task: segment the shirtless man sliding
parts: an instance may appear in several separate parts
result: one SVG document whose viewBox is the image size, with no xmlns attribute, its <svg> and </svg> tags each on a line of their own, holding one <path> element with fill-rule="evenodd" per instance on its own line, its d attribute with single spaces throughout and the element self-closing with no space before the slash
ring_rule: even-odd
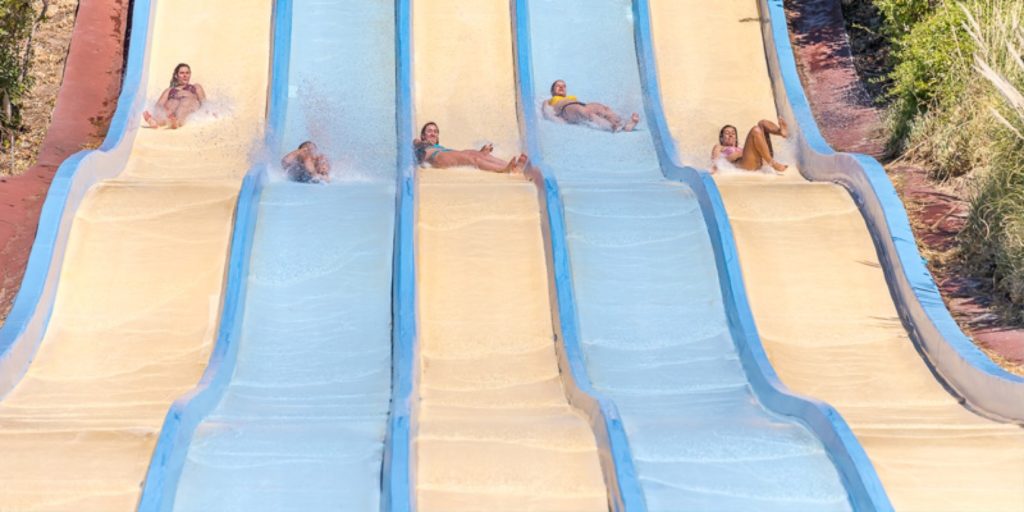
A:
<svg viewBox="0 0 1024 512">
<path fill-rule="evenodd" d="M 291 180 L 302 183 L 325 183 L 330 181 L 330 165 L 326 157 L 318 151 L 317 145 L 310 141 L 305 141 L 295 150 L 287 154 L 281 161 L 281 166 Z"/>
</svg>

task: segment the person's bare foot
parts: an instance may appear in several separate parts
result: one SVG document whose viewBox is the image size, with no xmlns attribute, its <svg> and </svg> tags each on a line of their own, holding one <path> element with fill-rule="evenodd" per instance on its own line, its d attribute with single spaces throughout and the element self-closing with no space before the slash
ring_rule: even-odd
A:
<svg viewBox="0 0 1024 512">
<path fill-rule="evenodd" d="M 778 124 L 780 128 L 780 136 L 784 138 L 788 138 L 789 133 L 788 129 L 788 125 L 786 124 L 785 120 L 782 116 L 778 116 Z"/>
<path fill-rule="evenodd" d="M 640 120 L 640 116 L 636 113 L 632 113 L 629 121 L 623 126 L 622 131 L 628 132 L 634 130 Z"/>
<path fill-rule="evenodd" d="M 176 129 L 180 127 L 181 125 L 180 121 L 172 114 L 168 116 L 169 124 L 171 129 Z"/>
<path fill-rule="evenodd" d="M 498 172 L 511 174 L 515 171 L 517 163 L 517 158 L 513 157 L 508 163 L 505 168 Z"/>
<path fill-rule="evenodd" d="M 525 172 L 526 166 L 528 165 L 529 159 L 525 153 L 521 153 L 516 159 L 516 168 L 517 172 L 521 173 Z"/>
<path fill-rule="evenodd" d="M 785 172 L 788 168 L 788 166 L 784 164 L 782 164 L 776 161 L 772 161 L 770 165 L 771 165 L 772 169 L 779 173 L 781 173 Z"/>
<path fill-rule="evenodd" d="M 143 117 L 147 124 L 147 128 L 158 128 L 159 126 L 155 119 L 149 111 L 143 111 Z"/>
</svg>

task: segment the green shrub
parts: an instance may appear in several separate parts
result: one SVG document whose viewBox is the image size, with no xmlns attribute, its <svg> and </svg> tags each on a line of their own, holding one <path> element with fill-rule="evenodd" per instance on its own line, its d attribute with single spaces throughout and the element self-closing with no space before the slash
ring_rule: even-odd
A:
<svg viewBox="0 0 1024 512">
<path fill-rule="evenodd" d="M 890 151 L 897 153 L 923 141 L 918 124 L 924 115 L 937 110 L 939 117 L 945 117 L 943 111 L 958 107 L 969 82 L 964 79 L 970 75 L 973 43 L 962 27 L 967 18 L 952 0 L 933 4 L 921 0 L 879 1 L 881 11 L 886 15 L 888 31 L 893 34 L 894 51 L 892 55 L 895 62 L 891 77 L 892 84 L 889 94 L 893 101 L 889 118 L 891 129 Z"/>
<path fill-rule="evenodd" d="M 936 2 L 929 0 L 875 0 L 875 4 L 881 13 L 885 15 L 890 32 L 897 35 L 909 32 L 913 27 L 934 10 Z"/>
</svg>

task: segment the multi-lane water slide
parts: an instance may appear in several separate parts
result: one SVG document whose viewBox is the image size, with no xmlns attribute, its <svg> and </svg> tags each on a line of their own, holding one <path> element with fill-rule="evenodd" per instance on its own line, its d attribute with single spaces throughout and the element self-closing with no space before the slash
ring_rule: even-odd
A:
<svg viewBox="0 0 1024 512">
<path fill-rule="evenodd" d="M 808 431 L 756 406 L 755 399 L 776 406 L 779 398 L 771 398 L 771 374 L 758 376 L 749 334 L 736 327 L 734 297 L 729 297 L 730 278 L 724 276 L 722 240 L 704 204 L 706 192 L 659 179 L 667 164 L 656 161 L 648 134 L 602 134 L 584 129 L 538 123 L 532 110 L 542 97 L 532 91 L 545 91 L 553 76 L 567 78 L 578 90 L 615 106 L 639 110 L 642 100 L 633 45 L 632 23 L 644 23 L 626 1 L 552 3 L 519 1 L 516 9 L 522 98 L 520 119 L 533 141 L 534 153 L 553 165 L 547 192 L 559 211 L 558 180 L 563 186 L 569 254 L 575 276 L 567 283 L 575 287 L 587 368 L 598 389 L 618 401 L 650 510 L 706 506 L 717 508 L 745 507 L 819 510 L 829 507 L 863 506 L 864 486 L 846 459 L 857 459 L 857 447 L 848 443 L 841 423 L 826 425 L 808 418 L 829 409 L 804 401 L 802 418 L 823 438 L 841 477 Z M 297 2 L 306 15 L 316 16 L 301 23 L 310 38 L 278 31 L 277 42 L 288 39 L 294 47 L 285 60 L 293 67 L 287 82 L 276 83 L 274 88 L 291 92 L 286 108 L 272 108 L 271 117 L 288 112 L 283 144 L 287 148 L 310 136 L 338 157 L 334 163 L 348 176 L 366 183 L 353 183 L 342 176 L 339 186 L 310 187 L 270 182 L 260 191 L 252 172 L 243 193 L 259 200 L 247 214 L 239 205 L 239 215 L 259 222 L 250 234 L 251 254 L 232 255 L 248 280 L 235 294 L 245 314 L 236 320 L 227 319 L 221 334 L 233 337 L 235 367 L 228 372 L 221 356 L 231 352 L 218 343 L 225 354 L 214 355 L 214 364 L 232 381 L 217 391 L 209 382 L 178 405 L 186 406 L 204 393 L 209 406 L 217 408 L 195 432 L 179 486 L 172 485 L 158 505 L 169 506 L 168 496 L 178 496 L 178 508 L 206 508 L 213 502 L 217 508 L 317 508 L 344 500 L 374 509 L 377 499 L 389 365 L 387 349 L 352 354 L 369 344 L 345 345 L 346 337 L 355 331 L 386 345 L 386 297 L 357 303 L 338 286 L 356 286 L 356 275 L 364 290 L 384 293 L 389 279 L 394 193 L 389 174 L 395 170 L 394 140 L 379 145 L 396 131 L 375 123 L 394 119 L 394 91 L 379 85 L 393 83 L 394 63 L 382 63 L 401 52 L 393 47 L 380 54 L 371 53 L 395 43 L 380 34 L 391 34 L 393 2 L 354 7 Z M 0 447 L 25 458 L 1 469 L 5 482 L 15 482 L 0 491 L 0 504 L 18 508 L 97 510 L 130 508 L 138 493 L 136 487 L 153 444 L 155 424 L 169 400 L 192 385 L 206 361 L 217 300 L 208 300 L 219 292 L 231 205 L 245 161 L 245 151 L 256 136 L 261 119 L 265 71 L 256 57 L 266 54 L 266 41 L 252 36 L 225 50 L 237 55 L 258 54 L 231 67 L 217 61 L 223 74 L 241 80 L 222 94 L 236 99 L 231 119 L 195 125 L 197 132 L 126 132 L 127 119 L 137 120 L 142 101 L 127 90 L 114 132 L 113 144 L 79 164 L 87 177 L 115 173 L 130 161 L 120 180 L 92 187 L 79 209 L 74 208 L 90 181 L 75 182 L 63 230 L 51 229 L 57 242 L 47 294 L 15 343 L 3 348 L 3 377 L 20 376 L 45 329 L 40 356 L 7 399 L 18 397 L 20 401 L 0 403 Z M 510 366 L 451 360 L 443 350 L 509 349 L 513 341 L 550 341 L 553 326 L 541 287 L 552 286 L 544 277 L 544 241 L 538 229 L 549 219 L 540 218 L 532 186 L 514 178 L 456 171 L 429 171 L 422 174 L 419 234 L 423 321 L 422 408 L 419 412 L 420 506 L 446 509 L 461 504 L 474 509 L 487 499 L 505 503 L 518 499 L 545 509 L 552 508 L 551 493 L 570 497 L 559 504 L 574 508 L 605 508 L 605 491 L 596 462 L 593 434 L 585 429 L 586 419 L 565 405 L 566 385 L 550 369 L 558 367 L 549 344 L 547 360 L 534 365 Z M 498 40 L 511 23 L 499 7 L 476 5 L 459 20 L 436 18 L 459 11 L 444 3 L 419 0 L 428 28 L 417 30 L 417 50 L 432 55 L 416 65 L 439 66 L 441 72 L 417 72 L 417 83 L 427 94 L 417 108 L 443 110 L 433 118 L 442 123 L 446 145 L 471 146 L 485 139 L 495 142 L 499 154 L 512 154 L 520 144 L 508 122 L 513 114 L 500 111 L 515 102 L 502 92 L 511 79 L 493 70 L 512 70 L 507 41 Z M 436 455 L 463 453 L 467 446 L 482 453 L 504 452 L 520 462 L 535 462 L 555 466 L 548 455 L 578 469 L 557 474 L 515 472 L 516 486 L 495 487 L 497 480 L 508 484 L 510 475 L 475 466 L 459 474 L 423 458 L 429 451 Z M 186 356 L 168 363 L 140 358 L 119 358 L 108 363 L 128 366 L 146 364 L 152 378 L 139 371 L 97 389 L 66 369 L 85 360 L 98 365 L 86 350 L 124 355 L 126 331 L 148 357 L 162 349 L 182 348 Z M 93 298 L 75 299 L 75 293 L 96 288 L 95 269 L 102 268 L 96 252 L 109 247 L 134 264 L 123 270 L 119 288 L 146 287 L 147 297 L 135 295 L 107 304 Z M 539 404 L 545 418 L 563 418 L 544 425 L 548 434 L 556 423 L 567 436 L 553 440 L 561 447 L 574 447 L 561 453 L 551 454 L 552 440 L 523 428 L 494 411 L 487 395 Z M 205 275 L 202 285 L 166 300 L 157 313 L 181 324 L 159 323 L 132 312 L 152 304 L 148 297 L 165 291 L 126 274 L 140 271 L 141 262 L 153 264 L 172 285 Z M 192 151 L 214 148 L 227 154 L 222 161 L 213 151 L 204 152 L 213 162 L 239 165 L 232 171 L 151 166 L 168 160 L 150 146 L 162 139 L 186 146 Z M 130 389 L 128 400 L 150 400 L 137 415 L 102 411 L 92 393 L 109 393 L 113 398 Z M 129 246 L 168 247 L 167 237 L 187 238 L 196 252 L 177 250 L 176 269 L 167 269 L 154 258 L 153 251 Z M 58 398 L 73 386 L 78 407 L 94 409 L 68 421 L 69 401 L 59 402 L 52 408 L 32 393 L 21 393 L 26 385 Z M 247 6 L 260 14 L 243 14 L 235 30 L 267 36 L 268 7 L 263 4 Z M 321 84 L 312 76 L 317 57 L 332 56 L 330 67 L 320 63 L 315 75 L 331 74 L 337 56 L 351 53 L 359 57 L 341 59 L 346 79 Z M 149 94 L 162 89 L 162 70 L 139 75 L 144 66 L 135 62 L 127 80 L 141 81 L 153 74 Z M 340 137 L 323 126 L 347 126 L 338 113 L 363 110 L 365 117 Z M 522 334 L 515 340 L 503 337 L 496 345 L 480 342 L 495 338 L 487 326 L 507 327 L 513 321 Z M 219 9 L 205 9 L 200 29 L 207 33 L 224 22 Z M 972 504 L 999 504 L 996 499 L 1015 498 L 1013 485 L 998 489 L 986 487 L 997 498 L 986 500 L 976 496 Z M 135 52 L 145 51 L 148 38 L 174 28 L 158 24 L 133 42 Z M 83 347 L 73 339 L 106 316 L 112 325 L 100 333 L 89 332 Z M 349 21 L 345 34 L 364 34 L 341 47 L 332 24 Z M 179 44 L 151 48 L 169 53 L 166 69 L 190 46 Z M 495 306 L 480 291 L 489 287 L 516 301 Z M 431 27 L 445 26 L 460 33 L 446 42 L 430 37 Z M 350 99 L 368 97 L 365 81 L 350 78 L 366 72 L 375 90 L 372 101 L 343 103 Z M 541 394 L 493 393 L 487 386 L 518 388 L 537 387 Z M 125 214 L 125 203 L 116 198 L 120 191 L 146 195 Z M 166 213 L 147 219 L 122 220 L 133 212 L 163 207 Z M 467 41 L 481 43 L 471 49 L 474 59 L 456 57 L 467 48 L 446 46 Z M 158 449 L 153 466 L 186 453 Z M 369 370 L 350 382 L 336 370 L 340 367 Z M 349 306 L 318 316 L 317 308 L 332 300 Z M 245 496 L 238 483 L 256 483 L 267 491 Z M 165 188 L 174 190 L 173 205 L 152 200 Z M 443 307 L 463 308 L 463 317 L 428 313 Z M 504 380 L 514 374 L 543 383 L 523 386 Z M 295 322 L 304 323 L 302 340 L 285 339 L 281 331 L 296 333 Z M 95 213 L 117 212 L 103 219 L 110 229 L 96 229 Z M 210 83 L 229 79 L 211 71 L 202 82 L 211 90 Z M 178 314 L 178 310 L 204 302 L 215 307 Z M 237 145 L 225 144 L 224 130 L 245 141 Z M 136 11 L 149 18 L 148 3 L 136 2 Z M 215 67 L 204 59 L 190 58 L 194 67 Z M 199 197 L 211 203 L 205 206 L 183 206 Z M 184 180 L 157 179 L 156 175 L 184 175 Z M 309 234 L 340 233 L 339 238 L 318 238 Z M 339 486 L 347 481 L 359 487 L 352 493 Z M 600 52 L 603 67 L 596 70 L 594 52 Z M 768 340 L 774 363 L 780 351 Z M 1022 460 L 1009 449 L 1003 460 Z M 456 269 L 450 260 L 474 262 Z M 190 329 L 192 333 L 175 336 L 172 329 Z M 124 323 L 115 312 L 126 313 L 132 323 Z M 463 374 L 443 371 L 453 363 Z M 284 386 L 279 383 L 281 368 L 287 368 Z M 333 316 L 340 309 L 355 315 L 350 317 Z M 295 309 L 281 312 L 282 299 Z M 169 422 L 187 409 L 178 409 L 169 416 Z M 571 42 L 555 51 L 554 41 Z M 487 115 L 471 108 L 488 105 Z M 577 22 L 552 26 L 574 16 Z M 358 66 L 358 73 L 345 71 L 347 65 Z M 743 237 L 740 233 L 740 249 L 748 254 Z M 509 458 L 496 463 L 507 471 Z M 169 218 L 184 219 L 187 229 Z M 135 136 L 139 146 L 124 145 Z M 320 335 L 346 333 L 328 340 Z M 504 422 L 505 429 L 497 428 L 495 417 Z M 122 423 L 102 423 L 116 416 Z M 460 297 L 455 291 L 469 291 L 469 297 Z M 341 360 L 347 354 L 363 361 Z M 481 420 L 480 409 L 493 415 Z M 159 388 L 139 384 L 157 381 Z M 108 314 L 91 316 L 102 307 Z M 786 495 L 769 494 L 781 487 Z M 238 5 L 225 6 L 237 15 Z M 56 273 L 65 279 L 56 287 Z M 365 320 L 358 325 L 348 324 L 352 319 Z M 89 456 L 93 465 L 79 465 Z M 236 231 L 235 243 L 246 234 Z M 469 315 L 474 321 L 457 325 Z M 310 375 L 325 380 L 310 383 Z M 655 20 L 668 16 L 658 10 Z M 113 479 L 104 476 L 122 469 Z M 566 245 L 566 239 L 547 242 Z M 750 274 L 748 257 L 743 270 Z M 98 343 L 96 336 L 113 343 Z M 113 196 L 117 204 L 103 202 Z M 345 453 L 357 453 L 346 461 Z M 801 250 L 814 250 L 810 243 Z M 498 230 L 509 238 L 495 236 Z M 144 239 L 150 233 L 157 241 Z M 339 471 L 333 479 L 327 472 Z"/>
<path fill-rule="evenodd" d="M 130 54 L 120 105 L 102 149 L 67 161 L 53 182 L 44 208 L 27 275 L 42 286 L 23 286 L 17 302 L 35 306 L 11 316 L 0 335 L 0 374 L 3 378 L 0 407 L 0 508 L 8 510 L 128 510 L 135 506 L 160 424 L 172 399 L 194 385 L 206 365 L 215 329 L 233 211 L 240 178 L 248 168 L 248 152 L 262 131 L 267 85 L 271 1 L 229 0 L 212 4 L 196 0 L 136 0 Z M 219 110 L 219 117 L 198 116 L 183 130 L 139 130 L 142 110 L 165 88 L 176 63 L 186 61 Z"/>
<path fill-rule="evenodd" d="M 651 0 L 655 52 L 666 114 L 681 162 L 704 168 L 721 124 L 732 123 L 745 130 L 762 118 L 773 118 L 777 112 L 790 120 L 795 144 L 774 140 L 783 160 L 799 165 L 782 177 L 757 174 L 724 174 L 717 179 L 736 238 L 750 302 L 768 354 L 784 382 L 798 392 L 821 398 L 837 407 L 862 442 L 897 510 L 1024 510 L 1024 432 L 1019 425 L 991 420 L 967 410 L 937 379 L 929 367 L 979 412 L 1022 420 L 1020 392 L 1006 391 L 1023 382 L 1000 371 L 971 346 L 957 347 L 960 335 L 939 300 L 923 301 L 930 319 L 914 316 L 914 294 L 938 296 L 922 268 L 910 294 L 899 293 L 912 288 L 897 281 L 902 266 L 918 257 L 901 207 L 881 169 L 868 158 L 833 157 L 821 141 L 795 76 L 781 7 L 774 2 L 739 0 L 716 2 L 713 8 L 699 0 Z M 928 357 L 925 361 L 901 323 L 902 313 Z M 909 244 L 906 262 L 895 255 L 894 242 Z M 877 252 L 872 236 L 882 241 Z"/>
<path fill-rule="evenodd" d="M 584 415 L 568 404 L 555 347 L 540 207 L 536 188 L 523 177 L 460 169 L 419 169 L 417 179 L 417 267 L 420 335 L 419 390 L 414 454 L 416 505 L 422 511 L 491 510 L 608 510 L 608 500 L 595 436 Z M 507 3 L 448 0 L 418 0 L 413 4 L 414 90 L 417 123 L 438 122 L 443 146 L 476 149 L 486 142 L 494 143 L 494 154 L 508 158 L 520 152 L 517 121 L 510 11 Z"/>
<path fill-rule="evenodd" d="M 397 156 L 395 117 L 395 2 L 386 1 L 362 2 L 319 2 L 298 0 L 276 3 L 270 146 L 271 159 L 312 139 L 332 162 L 333 182 L 328 185 L 299 184 L 284 179 L 279 169 L 259 167 L 251 174 L 252 193 L 241 196 L 236 230 L 252 230 L 251 244 L 242 243 L 231 264 L 244 269 L 229 280 L 246 283 L 228 291 L 235 303 L 234 325 L 223 325 L 217 349 L 226 355 L 211 363 L 209 382 L 175 405 L 154 459 L 143 500 L 143 510 L 371 510 L 379 508 L 384 441 L 390 398 L 391 362 L 391 277 Z"/>
<path fill-rule="evenodd" d="M 711 509 L 806 510 L 883 509 L 888 505 L 870 466 L 838 415 L 823 404 L 797 399 L 778 385 L 738 304 L 726 268 L 731 257 L 722 247 L 721 234 L 705 216 L 706 191 L 665 179 L 650 132 L 643 123 L 637 132 L 610 134 L 583 127 L 537 121 L 539 106 L 552 80 L 565 79 L 579 100 L 605 102 L 623 114 L 644 109 L 634 31 L 635 11 L 646 3 L 622 0 L 586 1 L 524 0 L 517 2 L 519 77 L 531 151 L 559 183 L 581 342 L 589 375 L 596 388 L 614 400 L 620 411 L 649 510 Z"/>
</svg>

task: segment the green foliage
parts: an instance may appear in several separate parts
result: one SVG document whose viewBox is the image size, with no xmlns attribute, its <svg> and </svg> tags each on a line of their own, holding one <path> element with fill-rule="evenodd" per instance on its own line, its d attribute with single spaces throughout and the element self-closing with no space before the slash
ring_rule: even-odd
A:
<svg viewBox="0 0 1024 512">
<path fill-rule="evenodd" d="M 36 15 L 29 0 L 0 0 L 0 127 L 8 129 L 20 128 L 20 115 L 18 105 L 31 85 L 26 66 L 26 47 Z"/>
<path fill-rule="evenodd" d="M 1014 320 L 1024 321 L 1024 140 L 1024 27 L 1024 3 L 1019 0 L 872 0 L 884 16 L 892 52 L 889 120 L 891 125 L 890 151 L 909 155 L 930 169 L 934 178 L 942 180 L 958 177 L 973 191 L 968 221 L 960 236 L 960 255 L 967 268 L 990 283 L 992 292 Z"/>
<path fill-rule="evenodd" d="M 889 94 L 893 101 L 890 119 L 892 130 L 890 148 L 895 152 L 905 150 L 909 140 L 914 138 L 915 122 L 922 116 L 934 110 L 945 110 L 957 108 L 969 81 L 964 79 L 971 74 L 971 56 L 974 50 L 972 41 L 963 28 L 966 18 L 963 12 L 954 1 L 929 2 L 924 0 L 879 0 L 879 8 L 886 16 L 887 30 L 891 35 L 894 46 L 893 57 L 895 63 L 891 77 L 892 85 Z"/>
<path fill-rule="evenodd" d="M 935 1 L 925 0 L 875 0 L 875 4 L 879 10 L 886 18 L 889 29 L 895 35 L 907 32 L 934 10 Z"/>
</svg>

